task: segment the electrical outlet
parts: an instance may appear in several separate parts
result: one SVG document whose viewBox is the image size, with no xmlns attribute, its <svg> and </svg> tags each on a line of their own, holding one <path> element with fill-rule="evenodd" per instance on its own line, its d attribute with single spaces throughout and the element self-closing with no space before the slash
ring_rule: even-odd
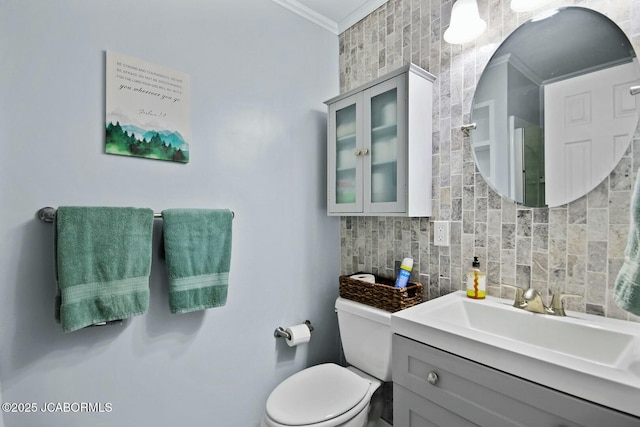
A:
<svg viewBox="0 0 640 427">
<path fill-rule="evenodd" d="M 434 231 L 434 246 L 450 246 L 450 223 L 447 221 L 433 221 Z"/>
</svg>

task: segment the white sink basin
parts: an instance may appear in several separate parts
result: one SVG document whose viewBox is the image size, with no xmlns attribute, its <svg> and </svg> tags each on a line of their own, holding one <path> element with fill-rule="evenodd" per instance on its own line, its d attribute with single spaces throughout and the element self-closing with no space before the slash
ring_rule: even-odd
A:
<svg viewBox="0 0 640 427">
<path fill-rule="evenodd" d="M 393 314 L 391 322 L 392 332 L 532 381 L 640 417 L 640 324 L 569 311 L 566 317 L 536 314 L 512 307 L 513 301 L 488 296 L 485 300 L 468 299 L 465 292 L 459 291 Z"/>
<path fill-rule="evenodd" d="M 578 322 L 554 316 L 541 315 L 517 309 L 505 304 L 482 303 L 466 298 L 450 298 L 450 303 L 429 309 L 426 304 L 420 314 L 437 318 L 441 322 L 447 322 L 461 327 L 492 334 L 497 336 L 585 359 L 598 363 L 615 366 L 617 362 L 633 344 L 634 334 L 620 332 L 585 322 Z"/>
</svg>

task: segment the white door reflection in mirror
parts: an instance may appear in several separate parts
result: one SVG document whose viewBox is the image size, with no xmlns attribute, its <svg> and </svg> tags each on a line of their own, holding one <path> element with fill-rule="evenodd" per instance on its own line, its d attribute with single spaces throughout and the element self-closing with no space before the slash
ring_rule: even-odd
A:
<svg viewBox="0 0 640 427">
<path fill-rule="evenodd" d="M 638 97 L 630 95 L 629 88 L 636 81 L 637 65 L 637 57 L 633 62 L 620 65 L 544 86 L 545 112 L 545 140 L 558 142 L 553 144 L 548 144 L 545 156 L 547 192 L 545 197 L 550 206 L 562 205 L 567 200 L 575 200 L 598 185 L 610 172 L 609 165 L 619 160 L 624 153 L 636 127 Z"/>
</svg>

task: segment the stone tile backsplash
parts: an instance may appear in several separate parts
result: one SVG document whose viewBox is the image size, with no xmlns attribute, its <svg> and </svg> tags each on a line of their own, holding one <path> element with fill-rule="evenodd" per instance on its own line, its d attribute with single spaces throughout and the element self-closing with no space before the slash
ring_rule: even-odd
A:
<svg viewBox="0 0 640 427">
<path fill-rule="evenodd" d="M 488 273 L 488 294 L 512 298 L 514 291 L 504 285 L 532 286 L 546 296 L 559 292 L 579 294 L 584 298 L 566 300 L 569 309 L 611 317 L 636 321 L 640 319 L 618 308 L 612 300 L 613 285 L 623 260 L 629 227 L 630 201 L 636 173 L 640 164 L 640 128 L 619 164 L 606 180 L 584 197 L 558 208 L 525 208 L 501 197 L 490 188 L 476 169 L 468 140 L 458 128 L 468 120 L 476 83 L 492 54 L 506 36 L 531 17 L 533 13 L 517 14 L 510 9 L 509 1 L 478 0 L 480 14 L 488 23 L 488 31 L 475 42 L 461 46 L 448 45 L 441 37 L 449 22 L 452 0 L 391 0 L 340 35 L 340 84 L 342 93 L 410 62 L 417 64 L 435 75 L 433 115 L 433 218 L 341 217 L 341 274 L 363 271 L 393 277 L 400 261 L 408 255 L 415 259 L 412 280 L 419 280 L 425 287 L 425 297 L 429 299 L 463 288 L 463 277 L 470 268 L 473 256 L 478 256 L 483 270 Z M 591 8 L 606 15 L 618 24 L 632 41 L 636 52 L 640 52 L 640 0 L 577 0 L 551 2 L 546 8 L 573 5 Z M 451 221 L 451 246 L 434 247 L 431 221 L 437 219 Z"/>
</svg>

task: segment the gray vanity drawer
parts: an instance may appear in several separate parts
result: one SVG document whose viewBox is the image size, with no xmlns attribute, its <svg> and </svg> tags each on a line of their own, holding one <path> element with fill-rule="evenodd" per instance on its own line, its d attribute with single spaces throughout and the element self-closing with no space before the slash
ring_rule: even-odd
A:
<svg viewBox="0 0 640 427">
<path fill-rule="evenodd" d="M 404 391 L 395 392 L 400 386 L 425 399 L 424 404 L 439 406 L 459 418 L 456 422 L 425 424 L 450 426 L 477 425 L 496 427 L 503 426 L 617 426 L 640 426 L 640 419 L 563 393 L 499 371 L 398 335 L 393 336 L 394 417 L 408 416 L 406 405 L 401 401 Z M 426 380 L 430 371 L 438 374 L 438 381 L 434 386 Z"/>
<path fill-rule="evenodd" d="M 473 423 L 458 415 L 453 411 L 438 405 L 419 396 L 394 383 L 393 394 L 394 392 L 394 425 L 400 427 L 434 427 L 438 426 L 457 427 L 475 426 L 479 424 Z"/>
</svg>

